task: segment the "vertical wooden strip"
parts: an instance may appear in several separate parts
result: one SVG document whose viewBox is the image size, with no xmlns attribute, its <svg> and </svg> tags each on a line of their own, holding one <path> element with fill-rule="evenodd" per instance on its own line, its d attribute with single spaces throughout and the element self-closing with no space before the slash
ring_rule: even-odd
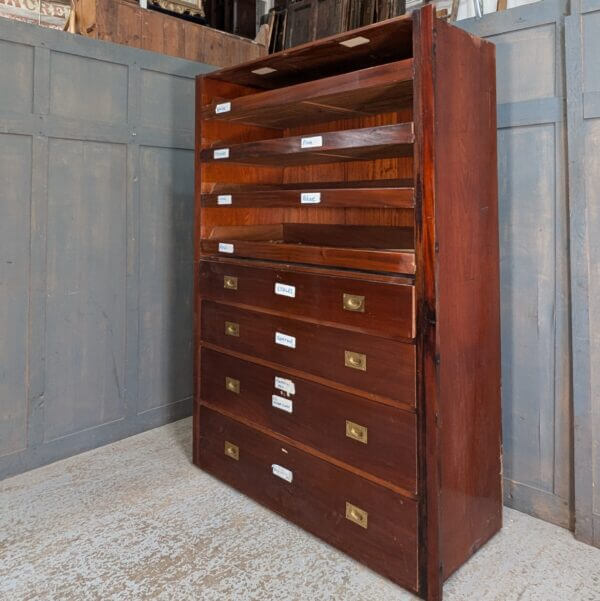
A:
<svg viewBox="0 0 600 601">
<path fill-rule="evenodd" d="M 420 521 L 420 593 L 430 601 L 441 601 L 443 580 L 440 553 L 439 522 L 439 435 L 437 381 L 437 341 L 435 306 L 436 301 L 435 278 L 435 163 L 434 140 L 435 131 L 433 54 L 434 50 L 433 26 L 434 8 L 430 5 L 413 14 L 413 41 L 415 68 L 414 95 L 415 151 L 415 184 L 416 196 L 415 219 L 415 246 L 417 261 L 416 282 L 417 306 L 417 400 L 419 415 L 419 464 L 423 502 Z"/>
<path fill-rule="evenodd" d="M 46 250 L 48 191 L 48 138 L 35 136 L 33 140 L 32 155 L 31 222 L 30 259 L 30 292 L 28 370 L 28 383 L 29 387 L 28 448 L 36 448 L 44 442 L 44 399 L 46 372 L 45 366 L 46 294 Z"/>
<path fill-rule="evenodd" d="M 572 332 L 573 394 L 574 464 L 575 537 L 591 545 L 594 539 L 593 520 L 593 448 L 590 346 L 589 284 L 589 265 L 590 255 L 585 182 L 583 93 L 583 60 L 581 15 L 577 13 L 565 18 L 566 65 L 567 87 L 568 158 L 570 219 L 570 253 L 572 312 L 571 323 Z"/>
</svg>

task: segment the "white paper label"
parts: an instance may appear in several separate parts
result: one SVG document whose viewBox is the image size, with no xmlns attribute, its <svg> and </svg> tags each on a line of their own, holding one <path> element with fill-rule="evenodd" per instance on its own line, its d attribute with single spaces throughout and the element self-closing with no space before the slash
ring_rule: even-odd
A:
<svg viewBox="0 0 600 601">
<path fill-rule="evenodd" d="M 301 193 L 301 204 L 317 204 L 321 202 L 321 192 L 316 192 L 314 193 Z"/>
<path fill-rule="evenodd" d="M 295 298 L 296 291 L 295 286 L 279 283 L 275 283 L 275 294 L 290 297 Z"/>
<path fill-rule="evenodd" d="M 274 387 L 279 390 L 291 395 L 295 395 L 295 385 L 292 380 L 276 376 L 274 380 Z"/>
<path fill-rule="evenodd" d="M 219 243 L 218 247 L 218 251 L 220 252 L 227 253 L 234 253 L 234 245 L 229 243 Z"/>
<path fill-rule="evenodd" d="M 276 344 L 279 344 L 291 348 L 296 348 L 296 339 L 295 337 L 278 332 L 276 332 L 275 336 L 275 340 Z"/>
<path fill-rule="evenodd" d="M 231 205 L 232 203 L 232 195 L 218 195 L 217 200 L 217 204 L 220 205 Z"/>
<path fill-rule="evenodd" d="M 218 149 L 214 150 L 213 155 L 214 159 L 224 159 L 229 158 L 229 148 L 225 148 L 221 149 Z"/>
<path fill-rule="evenodd" d="M 281 466 L 276 464 L 272 464 L 272 473 L 276 476 L 290 483 L 292 482 L 293 478 L 293 472 Z"/>
<path fill-rule="evenodd" d="M 313 136 L 311 137 L 301 138 L 301 149 L 310 148 L 321 147 L 323 144 L 323 140 L 322 136 Z"/>
<path fill-rule="evenodd" d="M 231 102 L 224 102 L 226 103 L 221 103 L 216 105 L 215 109 L 215 113 L 218 114 L 225 113 L 231 111 Z"/>
<path fill-rule="evenodd" d="M 280 396 L 276 395 L 272 395 L 272 406 L 276 408 L 284 411 L 289 413 L 293 413 L 293 404 L 292 400 L 284 398 Z"/>
</svg>

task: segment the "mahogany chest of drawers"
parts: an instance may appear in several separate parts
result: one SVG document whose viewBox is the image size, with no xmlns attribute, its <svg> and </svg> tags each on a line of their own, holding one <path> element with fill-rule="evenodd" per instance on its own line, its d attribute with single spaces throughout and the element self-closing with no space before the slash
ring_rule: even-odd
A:
<svg viewBox="0 0 600 601">
<path fill-rule="evenodd" d="M 443 582 L 501 527 L 501 458 L 499 294 L 494 46 L 436 19 L 430 5 L 420 11 L 203 76 L 197 79 L 196 186 L 194 462 L 205 470 L 408 589 L 431 601 L 441 599 Z"/>
</svg>

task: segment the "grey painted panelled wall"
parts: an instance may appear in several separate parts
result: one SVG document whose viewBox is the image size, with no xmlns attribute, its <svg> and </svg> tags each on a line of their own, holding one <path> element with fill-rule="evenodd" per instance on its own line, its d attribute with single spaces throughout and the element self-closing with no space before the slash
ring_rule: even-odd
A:
<svg viewBox="0 0 600 601">
<path fill-rule="evenodd" d="M 503 404 L 504 496 L 506 505 L 566 527 L 572 526 L 572 466 L 573 458 L 570 341 L 568 202 L 564 56 L 564 20 L 567 4 L 564 0 L 546 0 L 538 3 L 459 22 L 459 26 L 496 44 L 497 74 L 500 240 L 501 250 L 502 400 Z"/>
<path fill-rule="evenodd" d="M 0 478 L 190 415 L 191 411 L 192 379 L 192 316 L 194 76 L 214 67 L 0 19 L 0 332 Z"/>
</svg>

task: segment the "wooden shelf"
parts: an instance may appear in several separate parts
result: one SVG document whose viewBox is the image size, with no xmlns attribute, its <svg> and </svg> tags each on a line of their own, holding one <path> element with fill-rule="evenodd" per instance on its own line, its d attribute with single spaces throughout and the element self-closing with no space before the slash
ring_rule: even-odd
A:
<svg viewBox="0 0 600 601">
<path fill-rule="evenodd" d="M 414 208 L 414 189 L 412 180 L 376 180 L 341 183 L 335 182 L 260 185 L 254 186 L 214 185 L 210 193 L 204 193 L 200 195 L 202 207 L 232 207 L 246 208 L 253 207 L 299 207 L 352 208 Z"/>
<path fill-rule="evenodd" d="M 313 265 L 325 265 L 371 271 L 408 274 L 415 274 L 415 257 L 413 235 L 413 228 L 381 226 L 353 226 L 298 224 L 281 224 L 273 226 L 225 226 L 213 228 L 210 238 L 201 240 L 201 254 L 230 257 L 249 258 Z"/>
<path fill-rule="evenodd" d="M 413 151 L 414 133 L 413 122 L 339 131 L 318 133 L 308 135 L 277 138 L 237 144 L 228 146 L 218 145 L 203 149 L 200 153 L 200 161 L 207 163 L 235 163 L 284 166 L 399 157 L 411 155 Z"/>
<path fill-rule="evenodd" d="M 216 120 L 276 128 L 287 128 L 311 122 L 316 123 L 396 111 L 403 107 L 412 106 L 413 78 L 413 59 L 407 59 L 353 72 L 303 83 L 292 86 L 240 97 L 229 100 L 217 99 L 202 109 L 202 118 L 207 121 Z"/>
<path fill-rule="evenodd" d="M 315 79 L 315 73 L 322 77 L 349 72 L 384 63 L 413 57 L 412 19 L 408 16 L 401 16 L 356 29 L 278 52 L 262 58 L 212 73 L 206 76 L 212 80 L 264 89 L 273 89 Z M 357 38 L 363 38 L 367 43 L 345 45 L 344 44 Z"/>
</svg>

